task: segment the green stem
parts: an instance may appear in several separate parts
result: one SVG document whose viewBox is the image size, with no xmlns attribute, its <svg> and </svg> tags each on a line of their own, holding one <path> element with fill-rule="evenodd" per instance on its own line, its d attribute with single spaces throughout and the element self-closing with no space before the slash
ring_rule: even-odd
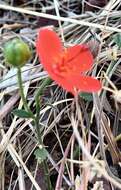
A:
<svg viewBox="0 0 121 190">
<path fill-rule="evenodd" d="M 47 185 L 47 189 L 50 190 L 52 190 L 52 187 L 49 175 L 48 167 L 47 162 L 45 159 L 42 163 L 43 169 L 44 169 L 45 179 Z M 40 131 L 40 127 L 37 122 L 37 120 L 35 120 L 36 124 L 35 123 L 36 129 L 36 131 L 39 144 L 40 145 L 43 147 L 43 144 Z"/>
<path fill-rule="evenodd" d="M 39 119 L 40 105 L 40 96 L 42 95 L 43 91 L 47 85 L 51 84 L 52 82 L 53 81 L 49 78 L 46 78 L 43 82 L 38 90 L 35 95 L 36 110 L 36 129 L 39 142 L 41 141 L 41 136 L 39 123 Z"/>
<path fill-rule="evenodd" d="M 30 113 L 32 118 L 33 118 L 35 124 L 37 136 L 39 144 L 43 146 L 42 138 L 41 136 L 39 123 L 39 119 L 40 105 L 40 96 L 47 85 L 51 83 L 51 79 L 49 78 L 45 79 L 43 83 L 42 83 L 35 96 L 36 110 L 36 116 L 34 116 L 34 115 L 30 109 L 28 105 L 24 94 L 22 80 L 21 72 L 21 68 L 19 66 L 18 68 L 18 73 L 17 71 L 18 78 L 18 82 L 20 93 L 23 103 L 25 110 Z M 45 159 L 42 163 L 44 171 L 46 183 L 48 186 L 48 190 L 52 190 L 52 188 L 49 175 L 48 168 L 46 160 Z"/>
<path fill-rule="evenodd" d="M 38 90 L 35 95 L 36 110 L 36 129 L 38 137 L 38 139 L 41 138 L 40 128 L 39 123 L 39 119 L 40 105 L 40 96 L 42 95 L 43 91 L 46 87 L 48 85 L 52 83 L 52 80 L 50 78 L 46 78 L 43 82 Z"/>
<path fill-rule="evenodd" d="M 39 121 L 40 105 L 40 96 L 42 95 L 43 91 L 47 85 L 51 84 L 52 80 L 49 78 L 48 78 L 44 80 L 40 87 L 35 95 L 36 111 L 36 116 L 35 121 L 36 123 L 35 127 L 36 125 L 36 130 L 39 143 L 39 144 L 43 146 L 42 138 L 41 135 Z M 46 160 L 44 160 L 42 164 L 43 164 L 44 171 L 45 175 L 45 179 L 48 186 L 48 190 L 52 190 L 52 186 L 50 180 L 48 168 Z"/>
<path fill-rule="evenodd" d="M 20 94 L 22 99 L 25 110 L 30 113 L 32 118 L 34 119 L 35 118 L 27 103 L 24 93 L 23 88 L 22 77 L 21 73 L 21 69 L 22 68 L 18 67 L 17 74 L 18 78 L 18 82 Z"/>
<path fill-rule="evenodd" d="M 43 91 L 47 85 L 51 84 L 52 82 L 52 81 L 49 77 L 45 79 L 38 90 L 35 95 L 36 109 L 37 114 L 40 110 L 40 102 L 39 97 L 42 95 Z"/>
</svg>

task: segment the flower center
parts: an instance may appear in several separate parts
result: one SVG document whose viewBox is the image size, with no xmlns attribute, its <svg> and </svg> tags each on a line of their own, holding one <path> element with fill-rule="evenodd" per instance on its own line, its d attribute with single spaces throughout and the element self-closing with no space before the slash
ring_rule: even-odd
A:
<svg viewBox="0 0 121 190">
<path fill-rule="evenodd" d="M 53 70 L 55 74 L 59 76 L 64 78 L 65 77 L 68 75 L 71 75 L 75 70 L 76 72 L 76 70 L 75 66 L 71 63 L 70 62 L 73 58 L 70 59 L 68 54 L 68 50 L 66 49 L 65 48 L 64 52 L 57 57 L 54 58 Z"/>
</svg>

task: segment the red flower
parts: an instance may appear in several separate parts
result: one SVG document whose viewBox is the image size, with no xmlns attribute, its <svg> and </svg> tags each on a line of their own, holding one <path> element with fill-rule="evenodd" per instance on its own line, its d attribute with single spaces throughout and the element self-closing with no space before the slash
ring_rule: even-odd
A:
<svg viewBox="0 0 121 190">
<path fill-rule="evenodd" d="M 61 86 L 68 91 L 74 94 L 75 95 L 78 91 L 89 92 L 96 92 L 101 89 L 101 83 L 96 79 L 92 77 L 88 76 L 84 76 L 84 72 L 88 71 L 92 67 L 93 63 L 93 57 L 90 51 L 86 45 L 76 45 L 72 47 L 66 48 L 64 48 L 58 36 L 54 31 L 47 29 L 40 29 L 36 44 L 37 52 L 42 63 L 45 69 L 53 80 L 54 80 Z"/>
</svg>

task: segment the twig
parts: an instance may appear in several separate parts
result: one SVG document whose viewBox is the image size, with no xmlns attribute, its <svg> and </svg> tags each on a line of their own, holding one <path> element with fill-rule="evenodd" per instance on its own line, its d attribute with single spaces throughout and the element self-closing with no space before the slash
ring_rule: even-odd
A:
<svg viewBox="0 0 121 190">
<path fill-rule="evenodd" d="M 18 100 L 20 96 L 18 92 L 12 96 L 0 110 L 0 120 L 1 120 L 5 117 L 6 117 L 7 114 L 11 111 L 13 107 L 16 103 Z"/>
<path fill-rule="evenodd" d="M 119 29 L 116 27 L 105 26 L 100 24 L 91 23 L 86 21 L 73 19 L 72 18 L 58 17 L 53 15 L 42 13 L 40 13 L 38 12 L 25 9 L 16 7 L 14 7 L 7 5 L 0 4 L 0 9 L 9 10 L 17 12 L 31 15 L 41 17 L 50 19 L 57 20 L 59 19 L 61 21 L 68 22 L 80 25 L 88 26 L 89 27 L 98 28 L 98 29 L 112 32 L 116 32 L 121 33 L 121 29 Z"/>
</svg>

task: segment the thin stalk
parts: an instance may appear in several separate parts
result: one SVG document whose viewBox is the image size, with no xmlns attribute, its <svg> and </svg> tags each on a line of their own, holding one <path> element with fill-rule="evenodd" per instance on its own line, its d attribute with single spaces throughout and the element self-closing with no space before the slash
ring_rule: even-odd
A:
<svg viewBox="0 0 121 190">
<path fill-rule="evenodd" d="M 52 190 L 52 186 L 50 180 L 48 168 L 46 160 L 45 159 L 42 163 L 43 169 L 44 169 L 45 179 L 48 189 L 48 190 Z M 38 140 L 38 144 L 42 146 L 43 148 L 43 144 L 41 135 L 40 130 L 40 126 L 39 126 L 37 121 L 35 118 L 35 123 L 37 136 Z"/>
<path fill-rule="evenodd" d="M 40 110 L 40 104 L 39 97 L 42 95 L 43 91 L 47 85 L 51 84 L 52 82 L 52 81 L 49 77 L 45 79 L 38 90 L 35 95 L 36 109 L 37 114 Z"/>
<path fill-rule="evenodd" d="M 36 129 L 38 137 L 39 142 L 41 138 L 40 128 L 39 123 L 39 119 L 40 105 L 40 96 L 42 95 L 43 91 L 47 85 L 51 84 L 52 82 L 53 81 L 49 78 L 46 78 L 43 82 L 38 90 L 35 95 L 36 110 Z"/>
<path fill-rule="evenodd" d="M 45 82 L 43 82 L 35 95 L 36 111 L 35 123 L 37 136 L 38 140 L 40 145 L 43 145 L 41 134 L 40 129 L 39 120 L 40 104 L 40 96 L 42 95 L 43 91 L 47 85 L 51 84 L 51 82 L 52 82 L 50 78 L 48 78 L 43 81 Z M 46 160 L 45 159 L 42 163 L 45 175 L 45 179 L 48 187 L 48 190 L 52 190 L 52 186 L 50 180 L 48 168 Z"/>
<path fill-rule="evenodd" d="M 38 90 L 35 96 L 36 108 L 36 116 L 34 116 L 34 115 L 30 109 L 27 103 L 25 95 L 24 96 L 23 85 L 22 80 L 21 69 L 19 66 L 18 68 L 17 74 L 18 78 L 18 82 L 20 94 L 22 99 L 25 110 L 31 114 L 31 118 L 32 117 L 35 124 L 37 136 L 39 144 L 39 145 L 43 145 L 41 134 L 40 132 L 39 119 L 40 103 L 39 98 L 43 91 L 46 86 L 51 83 L 51 79 L 49 78 L 48 78 L 45 80 L 44 81 Z M 50 180 L 48 169 L 47 163 L 45 159 L 42 163 L 44 171 L 45 177 L 46 182 L 48 190 L 52 190 L 52 186 Z"/>
<path fill-rule="evenodd" d="M 20 94 L 22 99 L 25 110 L 30 113 L 32 118 L 34 119 L 35 118 L 27 103 L 24 93 L 23 88 L 22 77 L 21 73 L 21 69 L 22 68 L 18 67 L 17 74 L 18 78 L 18 82 Z"/>
</svg>

